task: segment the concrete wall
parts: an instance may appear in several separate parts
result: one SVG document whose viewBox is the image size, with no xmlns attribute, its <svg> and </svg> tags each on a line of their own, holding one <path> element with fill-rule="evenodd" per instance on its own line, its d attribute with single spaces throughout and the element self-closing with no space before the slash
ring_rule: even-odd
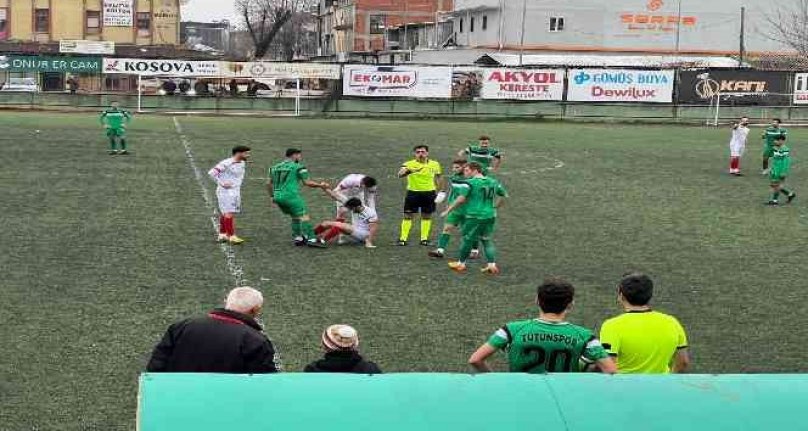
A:
<svg viewBox="0 0 808 431">
<path fill-rule="evenodd" d="M 534 119 L 556 120 L 676 122 L 681 123 L 704 124 L 714 116 L 714 111 L 706 106 L 682 106 L 651 104 L 607 104 L 547 102 L 485 101 L 458 101 L 351 99 L 334 100 L 326 99 L 301 99 L 301 116 L 428 118 L 470 118 L 483 120 Z M 235 98 L 143 96 L 142 110 L 150 112 L 187 111 L 212 113 L 253 112 L 258 115 L 283 113 L 288 114 L 294 111 L 295 101 L 291 98 Z M 41 93 L 37 94 L 7 93 L 0 92 L 0 108 L 29 109 L 98 110 L 109 105 L 112 100 L 117 100 L 128 109 L 137 110 L 137 96 L 132 95 Z M 782 118 L 787 122 L 808 122 L 808 107 L 754 107 L 728 107 L 720 109 L 720 118 L 724 121 L 734 120 L 745 115 L 755 120 L 767 120 L 773 118 Z"/>
</svg>

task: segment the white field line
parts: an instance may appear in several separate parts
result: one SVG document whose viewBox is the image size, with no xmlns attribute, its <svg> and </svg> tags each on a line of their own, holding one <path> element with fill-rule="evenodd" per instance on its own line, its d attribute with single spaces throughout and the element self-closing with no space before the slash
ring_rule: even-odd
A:
<svg viewBox="0 0 808 431">
<path fill-rule="evenodd" d="M 177 118 L 173 117 L 175 128 L 184 147 L 186 159 L 193 172 L 206 207 L 210 215 L 209 219 L 215 235 L 218 235 L 219 229 L 218 214 L 217 207 L 212 200 L 210 192 L 206 184 L 206 177 L 199 168 L 195 160 L 189 140 L 185 134 Z M 219 246 L 224 256 L 228 271 L 234 279 L 236 288 L 245 284 L 243 268 L 237 261 L 234 249 L 229 243 L 220 243 Z"/>
</svg>

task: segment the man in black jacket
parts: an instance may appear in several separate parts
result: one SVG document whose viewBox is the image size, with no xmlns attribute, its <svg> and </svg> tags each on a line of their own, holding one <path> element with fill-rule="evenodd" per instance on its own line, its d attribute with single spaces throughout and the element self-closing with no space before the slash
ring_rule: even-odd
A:
<svg viewBox="0 0 808 431">
<path fill-rule="evenodd" d="M 258 290 L 248 287 L 240 287 L 232 290 L 227 296 L 224 308 L 216 308 L 204 317 L 184 320 L 170 326 L 160 342 L 155 348 L 147 367 L 148 372 L 201 372 L 224 373 L 272 373 L 280 370 L 275 357 L 275 349 L 256 318 L 260 313 L 263 303 L 263 296 Z"/>
<path fill-rule="evenodd" d="M 304 372 L 326 372 L 372 374 L 383 373 L 375 363 L 364 360 L 358 351 L 359 339 L 357 331 L 351 326 L 339 324 L 328 327 L 322 334 L 322 345 L 325 351 L 324 358 L 311 363 L 305 367 Z"/>
</svg>

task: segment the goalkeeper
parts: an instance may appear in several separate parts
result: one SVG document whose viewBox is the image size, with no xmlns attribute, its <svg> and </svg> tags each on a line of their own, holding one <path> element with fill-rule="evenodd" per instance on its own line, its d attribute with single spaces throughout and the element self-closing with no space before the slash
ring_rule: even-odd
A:
<svg viewBox="0 0 808 431">
<path fill-rule="evenodd" d="M 131 122 L 132 116 L 128 111 L 120 109 L 118 101 L 114 101 L 108 109 L 102 112 L 100 119 L 101 124 L 105 127 L 107 136 L 109 140 L 109 154 L 113 155 L 117 154 L 124 155 L 128 154 L 126 139 L 126 126 Z M 118 150 L 118 142 L 120 142 L 120 150 Z"/>
</svg>

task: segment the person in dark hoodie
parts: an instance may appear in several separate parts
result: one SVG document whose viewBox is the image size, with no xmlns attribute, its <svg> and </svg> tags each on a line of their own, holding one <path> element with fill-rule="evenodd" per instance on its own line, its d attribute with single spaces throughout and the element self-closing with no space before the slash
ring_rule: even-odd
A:
<svg viewBox="0 0 808 431">
<path fill-rule="evenodd" d="M 154 350 L 147 366 L 148 372 L 197 372 L 220 373 L 272 373 L 280 371 L 274 347 L 257 320 L 263 304 L 263 296 L 259 291 L 250 287 L 239 287 L 230 291 L 226 299 L 224 308 L 216 308 L 203 317 L 183 320 L 170 326 L 161 340 Z"/>
<path fill-rule="evenodd" d="M 379 374 L 383 372 L 374 362 L 366 361 L 358 352 L 359 338 L 357 331 L 349 325 L 337 324 L 328 327 L 322 334 L 322 346 L 325 352 L 324 358 L 313 362 L 305 367 L 304 372 L 352 373 L 365 374 Z"/>
</svg>

